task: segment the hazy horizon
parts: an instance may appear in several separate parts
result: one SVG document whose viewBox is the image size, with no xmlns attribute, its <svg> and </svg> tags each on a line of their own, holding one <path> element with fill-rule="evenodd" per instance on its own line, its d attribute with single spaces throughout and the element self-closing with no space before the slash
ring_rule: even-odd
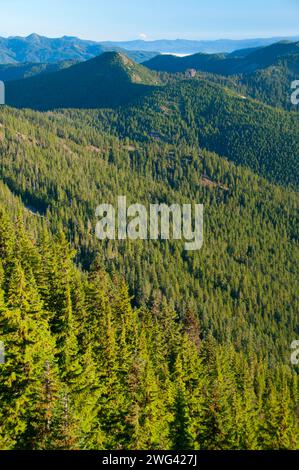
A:
<svg viewBox="0 0 299 470">
<path fill-rule="evenodd" d="M 249 40 L 270 39 L 290 39 L 299 37 L 299 32 L 289 35 L 277 35 L 236 37 L 225 37 L 221 36 L 217 37 L 205 38 L 178 37 L 174 38 L 166 37 L 159 37 L 155 39 L 146 38 L 144 39 L 140 37 L 120 40 L 112 38 L 101 40 L 95 39 L 91 37 L 84 37 L 76 35 L 70 35 L 66 34 L 58 36 L 51 36 L 44 34 L 37 33 L 33 31 L 34 32 L 24 35 L 15 34 L 13 35 L 4 35 L 0 34 L 0 37 L 6 39 L 18 37 L 23 38 L 27 38 L 34 35 L 51 39 L 60 39 L 64 37 L 76 37 L 77 39 L 98 42 L 127 42 L 140 41 L 149 43 L 153 42 L 162 41 L 204 41 L 208 42 L 219 41 L 245 41 Z"/>
<path fill-rule="evenodd" d="M 299 5 L 297 0 L 264 0 L 261 5 L 260 0 L 252 0 L 249 5 L 240 4 L 239 0 L 229 0 L 224 3 L 220 0 L 214 0 L 213 4 L 207 0 L 187 0 L 183 3 L 175 0 L 166 0 L 162 3 L 157 0 L 152 0 L 150 4 L 145 0 L 132 0 L 128 2 L 117 0 L 108 3 L 101 0 L 87 0 L 83 3 L 69 0 L 45 0 L 41 2 L 37 0 L 28 0 L 24 2 L 20 0 L 3 0 L 1 7 L 2 26 L 0 30 L 0 37 L 29 36 L 33 31 L 37 34 L 53 38 L 65 36 L 73 36 L 98 42 L 109 41 L 125 41 L 141 39 L 150 41 L 165 38 L 172 40 L 176 39 L 205 40 L 230 39 L 235 40 L 278 37 L 290 37 L 298 35 L 298 27 Z"/>
</svg>

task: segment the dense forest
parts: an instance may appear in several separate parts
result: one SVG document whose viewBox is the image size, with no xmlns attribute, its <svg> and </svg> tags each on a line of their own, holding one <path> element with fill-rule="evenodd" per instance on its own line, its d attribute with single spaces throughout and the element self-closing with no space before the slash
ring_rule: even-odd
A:
<svg viewBox="0 0 299 470">
<path fill-rule="evenodd" d="M 117 109 L 85 110 L 60 110 L 78 129 L 86 125 L 106 133 L 139 141 L 175 144 L 182 143 L 208 149 L 238 164 L 248 167 L 258 174 L 274 182 L 298 188 L 298 179 L 299 171 L 298 164 L 299 142 L 298 138 L 299 116 L 298 112 L 291 113 L 265 105 L 257 101 L 249 99 L 223 85 L 200 78 L 199 79 L 172 81 L 166 86 L 158 87 L 155 91 L 131 104 Z"/>
<path fill-rule="evenodd" d="M 235 348 L 232 341 L 221 346 L 210 333 L 200 340 L 199 321 L 190 310 L 180 322 L 177 314 L 165 299 L 156 300 L 151 307 L 133 308 L 127 287 L 117 275 L 108 275 L 103 268 L 101 259 L 95 259 L 88 275 L 79 271 L 72 262 L 74 253 L 62 233 L 51 238 L 45 226 L 40 228 L 38 237 L 33 239 L 26 234 L 21 211 L 12 221 L 1 207 L 0 243 L 1 251 L 1 305 L 0 310 L 1 338 L 5 342 L 7 354 L 6 363 L 1 366 L 0 386 L 1 406 L 0 445 L 2 449 L 202 449 L 293 449 L 298 445 L 298 430 L 295 413 L 298 402 L 298 379 L 286 364 L 275 365 L 260 361 L 253 350 L 247 355 Z M 2 187 L 2 194 L 8 190 Z"/>
<path fill-rule="evenodd" d="M 282 61 L 286 63 L 292 62 L 296 69 L 298 68 L 299 42 L 281 41 L 270 45 L 266 47 L 261 47 L 239 50 L 230 54 L 220 53 L 222 54 L 211 54 L 199 53 L 180 57 L 165 54 L 156 56 L 143 64 L 152 70 L 175 73 L 176 72 L 184 72 L 189 69 L 194 69 L 198 71 L 207 72 L 228 76 L 232 75 L 252 73 L 269 67 L 278 65 Z"/>
<path fill-rule="evenodd" d="M 299 138 L 299 114 L 286 103 L 287 84 L 297 69 L 297 61 L 292 56 L 245 74 L 223 76 L 204 72 L 190 78 L 183 74 L 151 71 L 120 54 L 111 52 L 69 68 L 68 64 L 4 66 L 8 74 L 28 73 L 29 79 L 9 82 L 7 96 L 17 100 L 0 108 L 0 341 L 5 347 L 5 361 L 0 366 L 0 449 L 170 449 L 174 450 L 299 449 L 299 399 L 298 366 L 291 364 L 291 343 L 298 338 L 299 282 Z M 95 234 L 97 205 L 105 203 L 117 204 L 117 196 L 126 196 L 128 204 L 204 204 L 204 243 L 201 251 L 185 251 L 183 240 L 98 240 Z M 265 60 L 263 50 L 251 51 L 256 61 Z"/>
<path fill-rule="evenodd" d="M 3 108 L 0 112 L 0 176 L 1 222 L 0 226 L 1 274 L 0 340 L 5 343 L 6 361 L 1 367 L 0 385 L 1 407 L 0 448 L 7 449 L 293 449 L 298 448 L 298 379 L 296 369 L 290 362 L 290 345 L 297 332 L 299 272 L 298 194 L 255 175 L 252 171 L 200 148 L 195 140 L 190 146 L 182 140 L 172 144 L 156 139 L 135 139 L 105 133 L 105 115 L 96 128 L 91 123 L 95 112 L 76 111 L 40 113 Z M 115 197 L 126 193 L 130 202 L 203 203 L 205 207 L 205 242 L 201 252 L 185 252 L 181 241 L 149 241 L 99 242 L 94 235 L 96 206 L 103 202 L 115 202 Z"/>
<path fill-rule="evenodd" d="M 111 51 L 82 63 L 80 62 L 73 65 L 64 67 L 53 73 L 40 73 L 22 80 L 14 80 L 6 82 L 6 102 L 10 105 L 22 108 L 28 107 L 42 111 L 55 108 L 90 108 L 113 107 L 123 105 L 150 92 L 155 87 L 161 83 L 157 74 L 131 60 L 126 55 Z"/>
<path fill-rule="evenodd" d="M 290 87 L 292 82 L 298 79 L 299 69 L 299 42 L 294 42 L 283 41 L 266 47 L 240 50 L 230 54 L 197 54 L 185 57 L 177 57 L 169 55 L 158 55 L 143 64 L 153 70 L 167 72 L 172 74 L 184 73 L 189 69 L 195 69 L 198 75 L 208 75 L 208 80 L 224 84 L 229 87 L 247 97 L 251 97 L 274 107 L 279 107 L 291 111 L 297 111 L 297 107 L 291 103 L 290 94 Z"/>
</svg>

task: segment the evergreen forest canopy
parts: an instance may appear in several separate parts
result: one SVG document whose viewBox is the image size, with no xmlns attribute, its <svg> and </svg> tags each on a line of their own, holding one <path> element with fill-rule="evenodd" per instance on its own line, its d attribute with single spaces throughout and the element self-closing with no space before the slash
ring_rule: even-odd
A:
<svg viewBox="0 0 299 470">
<path fill-rule="evenodd" d="M 292 81 L 298 80 L 299 68 L 299 42 L 282 41 L 265 47 L 244 49 L 236 51 L 230 54 L 197 54 L 185 57 L 178 57 L 167 55 L 158 55 L 143 64 L 153 70 L 174 73 L 184 73 L 189 69 L 193 69 L 199 72 L 211 73 L 210 79 L 224 83 L 229 87 L 238 91 L 244 96 L 253 98 L 275 107 L 279 107 L 290 111 L 297 111 L 296 106 L 292 105 L 290 98 L 290 89 Z"/>
<path fill-rule="evenodd" d="M 45 104 L 43 112 L 7 107 L 0 108 L 0 340 L 5 344 L 5 363 L 0 366 L 0 449 L 268 449 L 298 449 L 299 439 L 298 414 L 298 368 L 290 363 L 291 342 L 298 337 L 299 280 L 298 157 L 298 113 L 272 107 L 257 100 L 245 99 L 230 79 L 203 74 L 194 79 L 155 73 L 111 53 L 56 73 L 36 77 L 11 84 L 17 91 L 37 83 L 55 88 L 67 75 L 75 79 L 76 72 L 96 89 L 99 109 L 88 109 L 82 93 L 80 110 Z M 116 204 L 117 195 L 127 195 L 128 203 L 204 203 L 204 246 L 200 252 L 186 252 L 180 241 L 99 241 L 95 236 L 95 207 L 102 202 Z M 135 89 L 127 102 L 116 102 L 122 92 Z M 113 70 L 114 81 L 109 89 L 106 78 Z"/>
</svg>

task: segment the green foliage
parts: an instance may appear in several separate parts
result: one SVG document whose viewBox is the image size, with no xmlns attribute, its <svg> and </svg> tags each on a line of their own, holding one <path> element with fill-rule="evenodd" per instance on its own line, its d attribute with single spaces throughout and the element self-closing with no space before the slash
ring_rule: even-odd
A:
<svg viewBox="0 0 299 470">
<path fill-rule="evenodd" d="M 22 80 L 10 81 L 6 82 L 6 104 L 18 107 L 30 107 L 35 109 L 44 110 L 56 108 L 89 108 L 112 107 L 127 103 L 139 97 L 151 92 L 152 88 L 159 84 L 159 78 L 155 73 L 129 59 L 126 55 L 115 52 L 108 52 L 93 59 L 64 68 L 54 73 L 39 74 Z"/>
<path fill-rule="evenodd" d="M 222 83 L 243 95 L 253 98 L 275 107 L 281 107 L 288 110 L 296 111 L 296 107 L 291 104 L 291 82 L 298 79 L 299 67 L 299 43 L 285 41 L 265 47 L 237 51 L 231 54 L 197 54 L 181 58 L 173 56 L 164 55 L 156 56 L 143 64 L 151 70 L 172 73 L 182 73 L 190 69 L 195 69 L 200 77 L 206 74 L 206 78 L 217 83 Z"/>
<path fill-rule="evenodd" d="M 232 92 L 204 80 L 174 81 L 132 106 L 114 110 L 48 112 L 44 114 L 3 108 L 0 112 L 0 340 L 5 342 L 6 362 L 0 368 L 0 448 L 8 449 L 298 449 L 298 381 L 296 369 L 289 364 L 290 344 L 297 332 L 299 279 L 298 192 L 297 114 L 280 111 L 242 99 Z M 96 205 L 103 202 L 116 203 L 116 195 L 127 195 L 128 203 L 203 203 L 205 207 L 205 242 L 201 252 L 186 253 L 182 242 L 169 241 L 99 242 L 94 235 Z M 266 179 L 199 147 L 199 143 L 222 153 L 263 175 Z M 294 185 L 293 189 L 275 185 L 273 181 Z"/>
<path fill-rule="evenodd" d="M 37 64 L 33 63 L 19 64 L 0 64 L 0 80 L 5 82 L 12 80 L 18 80 L 30 77 L 36 75 L 48 73 L 53 73 L 68 67 L 75 64 L 77 62 L 71 60 L 67 61 L 64 61 L 53 64 Z"/>
<path fill-rule="evenodd" d="M 149 95 L 142 98 L 137 102 L 117 110 L 87 111 L 64 111 L 64 117 L 72 119 L 74 125 L 86 132 L 86 124 L 91 127 L 91 132 L 96 129 L 125 138 L 138 141 L 163 143 L 200 147 L 216 153 L 238 164 L 248 167 L 256 173 L 275 183 L 298 187 L 299 121 L 297 112 L 291 113 L 270 107 L 242 96 L 242 90 L 237 92 L 210 80 L 199 77 L 191 80 L 175 80 L 164 86 L 158 87 Z M 290 89 L 287 96 L 290 100 Z"/>
<path fill-rule="evenodd" d="M 294 375 L 288 367 L 278 365 L 261 370 L 256 355 L 252 355 L 250 360 L 231 345 L 227 347 L 220 346 L 210 337 L 199 344 L 190 328 L 190 320 L 185 325 L 178 323 L 174 311 L 164 302 L 156 301 L 151 309 L 137 309 L 132 307 L 127 287 L 119 278 L 109 276 L 95 264 L 88 278 L 71 263 L 72 255 L 63 237 L 48 237 L 45 244 L 45 231 L 37 241 L 26 235 L 20 218 L 18 231 L 14 231 L 12 223 L 1 208 L 0 224 L 1 248 L 8 237 L 12 251 L 4 250 L 1 260 L 1 286 L 0 309 L 1 340 L 5 342 L 6 360 L 1 367 L 0 384 L 1 414 L 0 445 L 2 449 L 183 449 L 296 448 L 298 441 L 298 428 L 295 413 L 298 391 Z M 69 270 L 60 287 L 58 298 L 53 287 L 47 294 L 39 283 L 41 271 L 47 272 L 47 285 L 51 286 L 57 271 L 57 263 Z M 74 345 L 80 345 L 72 359 L 72 369 L 64 358 L 70 354 L 70 341 L 62 342 L 61 331 L 67 331 Z M 258 399 L 259 389 L 258 384 L 262 379 L 268 382 Z M 82 298 L 82 306 L 75 300 L 79 288 Z M 60 254 L 58 258 L 48 256 L 48 250 Z M 30 248 L 31 256 L 20 247 L 25 245 Z M 89 313 L 82 317 L 82 307 Z M 53 294 L 56 303 L 48 302 Z M 67 315 L 64 299 L 68 298 Z M 70 323 L 70 310 L 75 321 Z"/>
</svg>

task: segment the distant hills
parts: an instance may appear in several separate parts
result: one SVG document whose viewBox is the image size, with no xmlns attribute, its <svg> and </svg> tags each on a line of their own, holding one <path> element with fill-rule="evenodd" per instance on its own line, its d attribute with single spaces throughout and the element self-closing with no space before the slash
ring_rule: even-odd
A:
<svg viewBox="0 0 299 470">
<path fill-rule="evenodd" d="M 123 53 L 123 49 L 117 46 L 108 46 L 94 41 L 82 40 L 78 38 L 65 36 L 61 38 L 49 38 L 35 34 L 32 34 L 27 37 L 14 37 L 4 38 L 0 37 L 0 64 L 19 63 L 55 63 L 68 60 L 85 61 L 110 50 L 116 50 Z M 158 52 L 146 51 L 139 51 L 135 50 L 127 53 L 135 62 L 143 62 L 158 54 Z"/>
<path fill-rule="evenodd" d="M 19 80 L 24 78 L 28 78 L 37 75 L 42 74 L 53 73 L 64 69 L 76 64 L 78 62 L 75 60 L 69 60 L 56 63 L 45 64 L 43 63 L 22 63 L 4 64 L 0 64 L 0 80 L 4 81 Z"/>
<path fill-rule="evenodd" d="M 198 52 L 209 53 L 230 53 L 236 50 L 241 49 L 264 47 L 283 40 L 295 41 L 299 41 L 299 36 L 286 38 L 281 37 L 234 40 L 227 39 L 213 40 L 202 40 L 198 41 L 194 40 L 179 39 L 175 40 L 161 40 L 149 41 L 139 40 L 124 42 L 103 42 L 102 45 L 108 47 L 121 47 L 129 51 L 139 50 L 148 51 L 156 50 L 162 53 L 194 54 Z"/>
<path fill-rule="evenodd" d="M 152 58 L 160 53 L 186 54 L 205 53 L 233 53 L 238 54 L 234 51 L 248 49 L 252 51 L 257 48 L 268 46 L 286 38 L 269 38 L 240 40 L 194 41 L 181 39 L 173 40 L 142 41 L 142 40 L 123 42 L 99 42 L 87 40 L 83 40 L 76 37 L 64 36 L 60 38 L 49 38 L 35 34 L 32 34 L 26 37 L 19 36 L 6 38 L 0 37 L 0 64 L 23 63 L 41 63 L 46 64 L 72 60 L 79 61 L 85 61 L 95 57 L 105 52 L 112 50 L 125 53 L 133 60 L 139 63 L 143 62 Z M 294 41 L 299 40 L 299 36 L 287 39 Z"/>
<path fill-rule="evenodd" d="M 272 106 L 279 107 L 289 110 L 297 110 L 290 100 L 290 88 L 292 81 L 298 79 L 299 73 L 299 42 L 288 42 L 284 41 L 262 48 L 245 49 L 228 54 L 206 54 L 200 53 L 185 57 L 176 57 L 172 55 L 160 55 L 142 64 L 153 70 L 172 73 L 179 72 L 184 72 L 188 69 L 194 69 L 200 72 L 209 74 L 208 80 L 219 81 L 223 84 L 236 90 L 242 94 L 256 99 Z M 222 76 L 227 76 L 227 80 L 224 84 Z"/>
<path fill-rule="evenodd" d="M 11 81 L 6 83 L 6 100 L 7 104 L 18 107 L 28 107 L 40 110 L 44 110 L 56 108 L 89 108 L 112 107 L 124 104 L 134 99 L 149 93 L 153 86 L 159 85 L 160 81 L 156 73 L 134 62 L 126 56 L 117 52 L 107 52 L 95 58 L 72 66 L 54 73 L 43 74 L 22 80 Z"/>
<path fill-rule="evenodd" d="M 18 64 L 0 65 L 0 80 L 6 81 L 6 103 L 16 107 L 27 107 L 39 110 L 45 110 L 57 108 L 91 108 L 114 107 L 129 103 L 137 98 L 150 94 L 156 86 L 171 80 L 181 80 L 180 76 L 162 76 L 159 72 L 183 72 L 191 68 L 199 71 L 199 77 L 225 86 L 242 96 L 254 98 L 272 106 L 296 111 L 290 100 L 290 83 L 299 76 L 299 43 L 281 42 L 262 48 L 247 49 L 229 54 L 206 54 L 200 53 L 182 58 L 169 55 L 159 55 L 141 65 L 128 58 L 125 54 L 113 51 L 104 53 L 97 57 L 84 62 L 65 61 L 54 64 Z"/>
<path fill-rule="evenodd" d="M 249 98 L 249 83 L 246 89 L 247 98 L 243 92 L 229 88 L 227 84 L 229 77 L 215 83 L 217 76 L 207 76 L 200 74 L 193 79 L 188 79 L 179 75 L 160 77 L 155 72 L 135 63 L 122 54 L 115 52 L 107 52 L 94 59 L 73 66 L 58 72 L 6 83 L 7 104 L 21 108 L 30 108 L 41 111 L 60 109 L 61 114 L 65 113 L 78 128 L 88 121 L 93 129 L 139 141 L 155 141 L 158 147 L 161 143 L 184 142 L 189 145 L 197 145 L 222 155 L 234 162 L 248 167 L 255 172 L 279 184 L 298 186 L 298 114 L 272 108 Z M 276 98 L 272 91 L 274 80 L 270 75 L 265 101 Z M 265 93 L 264 76 L 255 82 L 260 86 L 261 92 Z M 284 96 L 290 98 L 290 87 Z M 73 108 L 64 112 L 62 108 Z"/>
<path fill-rule="evenodd" d="M 231 75 L 243 73 L 248 73 L 274 65 L 278 64 L 281 59 L 290 59 L 295 56 L 299 58 L 299 42 L 285 42 L 276 43 L 266 47 L 255 49 L 235 52 L 229 55 L 223 54 L 206 54 L 200 53 L 184 57 L 178 57 L 171 55 L 159 55 L 142 64 L 151 69 L 157 71 L 176 72 L 183 72 L 190 68 L 201 71 L 226 75 Z"/>
</svg>

